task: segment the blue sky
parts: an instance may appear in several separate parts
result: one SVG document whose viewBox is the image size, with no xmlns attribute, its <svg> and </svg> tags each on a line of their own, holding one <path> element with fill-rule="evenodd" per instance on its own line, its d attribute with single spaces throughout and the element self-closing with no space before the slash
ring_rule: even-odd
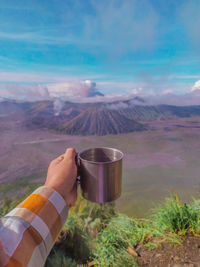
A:
<svg viewBox="0 0 200 267">
<path fill-rule="evenodd" d="M 160 0 L 45 0 L 0 0 L 0 80 L 1 84 L 12 83 L 19 83 L 23 84 L 73 82 L 89 79 L 97 83 L 97 88 L 106 94 L 118 93 L 125 94 L 141 88 L 146 93 L 158 93 L 173 92 L 178 94 L 189 92 L 194 83 L 200 79 L 200 15 L 200 0 L 170 0 L 166 1 Z"/>
</svg>

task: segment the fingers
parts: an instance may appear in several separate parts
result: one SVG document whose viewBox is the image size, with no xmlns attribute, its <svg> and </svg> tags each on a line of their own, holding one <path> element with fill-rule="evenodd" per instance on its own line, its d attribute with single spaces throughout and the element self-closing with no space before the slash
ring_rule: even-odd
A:
<svg viewBox="0 0 200 267">
<path fill-rule="evenodd" d="M 51 165 L 60 163 L 64 158 L 65 154 L 63 154 L 53 160 L 51 161 Z"/>
<path fill-rule="evenodd" d="M 70 208 L 75 205 L 75 203 L 77 199 L 77 184 L 74 184 L 74 186 L 69 199 L 68 197 L 66 200 L 68 207 L 69 208 Z"/>
<path fill-rule="evenodd" d="M 58 157 L 51 161 L 51 164 L 56 164 L 60 163 L 63 159 L 67 159 L 67 160 L 71 159 L 74 160 L 77 153 L 75 149 L 73 148 L 70 148 L 66 149 L 66 152 Z"/>
<path fill-rule="evenodd" d="M 73 148 L 68 148 L 65 153 L 65 156 L 68 157 L 72 157 L 73 158 L 77 153 L 75 149 Z"/>
<path fill-rule="evenodd" d="M 61 164 L 64 169 L 68 169 L 69 167 L 71 170 L 72 175 L 73 173 L 72 178 L 73 176 L 72 182 L 75 182 L 76 181 L 77 173 L 77 167 L 76 163 L 75 158 L 77 154 L 76 150 L 73 148 L 68 148 L 65 153 L 64 156 L 64 158 L 62 162 L 61 163 Z"/>
<path fill-rule="evenodd" d="M 73 148 L 68 148 L 65 153 L 64 156 L 64 158 L 70 160 L 68 159 L 73 159 L 74 160 L 77 153 L 75 149 Z"/>
</svg>

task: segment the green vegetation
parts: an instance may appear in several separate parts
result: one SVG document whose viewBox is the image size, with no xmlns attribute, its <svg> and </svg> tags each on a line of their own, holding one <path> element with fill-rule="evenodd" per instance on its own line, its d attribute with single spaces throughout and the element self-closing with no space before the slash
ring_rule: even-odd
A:
<svg viewBox="0 0 200 267">
<path fill-rule="evenodd" d="M 7 183 L 0 185 L 0 200 L 1 198 L 0 207 L 0 217 L 4 216 L 7 213 L 11 210 L 29 195 L 37 188 L 42 184 L 37 181 L 37 179 L 42 177 L 47 174 L 44 172 L 40 172 L 42 173 L 33 174 L 29 176 L 19 178 L 9 183 Z"/>
<path fill-rule="evenodd" d="M 32 174 L 32 175 L 20 178 L 19 178 L 15 180 L 10 183 L 5 183 L 0 185 L 0 194 L 3 193 L 5 195 L 9 192 L 13 191 L 16 192 L 22 188 L 28 186 L 29 189 L 30 187 L 30 192 L 34 184 L 33 182 L 34 180 L 46 175 L 46 172 L 40 172 L 42 173 Z M 37 185 L 38 187 L 38 182 Z"/>
<path fill-rule="evenodd" d="M 195 201 L 189 205 L 190 204 L 183 203 L 185 204 L 182 203 L 177 195 L 172 195 L 171 198 L 167 199 L 164 206 L 160 207 L 157 213 L 155 213 L 155 220 L 158 226 L 159 227 L 164 230 L 167 229 L 173 232 L 175 232 L 181 234 L 186 234 L 187 232 L 194 233 L 199 233 L 200 231 L 200 201 Z"/>
<path fill-rule="evenodd" d="M 24 194 L 25 195 L 21 196 L 14 197 L 14 200 L 9 199 L 4 195 L 2 203 L 0 206 L 0 217 L 4 216 L 6 214 L 15 207 L 22 201 L 27 197 L 37 188 L 42 184 L 36 183 L 34 184 L 29 184 L 25 186 L 24 187 Z M 10 186 L 8 185 L 7 185 L 8 187 Z"/>
<path fill-rule="evenodd" d="M 97 266 L 137 266 L 135 259 L 130 255 L 128 253 L 127 249 L 130 245 L 132 247 L 136 245 L 134 223 L 131 219 L 124 215 L 119 215 L 114 217 L 103 232 L 101 232 L 95 241 L 96 243 L 96 247 L 94 250 L 94 265 Z"/>
<path fill-rule="evenodd" d="M 196 235 L 200 233 L 200 200 L 195 200 L 190 204 L 183 203 L 175 193 L 170 198 L 166 199 L 165 204 L 154 210 L 151 219 L 135 219 L 116 212 L 114 203 L 106 204 L 101 204 L 91 203 L 79 197 L 75 207 L 71 209 L 68 219 L 63 229 L 46 262 L 46 267 L 61 266 L 65 267 L 72 266 L 95 266 L 101 267 L 105 266 L 109 267 L 126 266 L 138 266 L 137 262 L 137 258 L 132 255 L 130 251 L 135 251 L 138 246 L 145 246 L 148 250 L 152 250 L 160 246 L 164 242 L 168 242 L 173 246 L 181 244 L 181 236 L 189 233 Z M 2 216 L 16 205 L 21 199 L 17 199 L 9 202 L 6 198 L 0 211 Z"/>
<path fill-rule="evenodd" d="M 113 204 L 100 205 L 87 202 L 83 199 L 79 199 L 76 206 L 71 212 L 63 230 L 60 235 L 46 263 L 46 267 L 51 267 L 56 261 L 58 266 L 96 266 L 100 267 L 106 266 L 110 267 L 125 266 L 138 266 L 136 258 L 130 254 L 129 248 L 134 250 L 139 245 L 144 245 L 148 250 L 152 250 L 160 246 L 164 242 L 169 242 L 173 247 L 182 243 L 181 235 L 186 235 L 187 233 L 200 234 L 200 201 L 195 200 L 190 204 L 183 204 L 180 200 L 177 195 L 173 195 L 166 200 L 165 204 L 153 212 L 152 219 L 134 219 L 122 214 L 116 213 Z"/>
</svg>

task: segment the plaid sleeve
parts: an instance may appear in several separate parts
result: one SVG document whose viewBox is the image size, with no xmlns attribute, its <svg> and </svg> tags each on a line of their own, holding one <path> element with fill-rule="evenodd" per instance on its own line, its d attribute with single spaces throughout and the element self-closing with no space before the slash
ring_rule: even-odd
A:
<svg viewBox="0 0 200 267">
<path fill-rule="evenodd" d="M 13 267 L 29 266 L 30 267 L 38 267 L 43 266 L 50 251 L 55 242 L 57 237 L 61 230 L 66 220 L 68 213 L 66 202 L 58 192 L 46 186 L 41 186 L 15 208 L 4 217 L 0 219 L 0 266 Z"/>
</svg>

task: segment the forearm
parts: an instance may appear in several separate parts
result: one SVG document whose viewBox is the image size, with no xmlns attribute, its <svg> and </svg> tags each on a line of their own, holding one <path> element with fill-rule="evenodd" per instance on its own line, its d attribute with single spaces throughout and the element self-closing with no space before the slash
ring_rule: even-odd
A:
<svg viewBox="0 0 200 267">
<path fill-rule="evenodd" d="M 0 220 L 0 238 L 1 242 L 0 247 L 0 266 L 36 266 L 38 267 L 43 266 L 50 251 L 55 242 L 57 237 L 61 230 L 66 220 L 68 212 L 65 200 L 62 197 L 59 193 L 49 187 L 43 186 L 38 189 L 8 214 Z"/>
</svg>

